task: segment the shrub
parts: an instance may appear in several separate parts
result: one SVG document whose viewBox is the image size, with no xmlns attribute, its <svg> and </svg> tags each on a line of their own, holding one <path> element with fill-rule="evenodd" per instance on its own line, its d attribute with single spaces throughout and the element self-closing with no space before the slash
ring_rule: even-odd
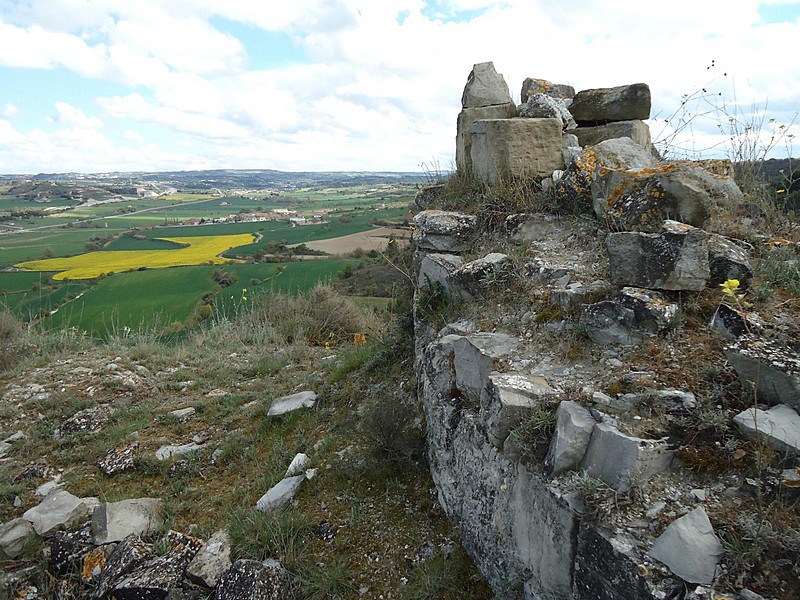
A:
<svg viewBox="0 0 800 600">
<path fill-rule="evenodd" d="M 251 508 L 235 510 L 230 517 L 229 528 L 232 544 L 232 554 L 235 559 L 251 559 L 261 561 L 271 558 L 278 559 L 287 569 L 293 569 L 300 562 L 305 544 L 305 538 L 312 530 L 306 516 L 302 512 L 294 510 L 277 510 L 262 512 Z"/>
<path fill-rule="evenodd" d="M 2 311 L 0 314 L 0 372 L 4 371 L 14 366 L 20 356 L 23 344 L 23 340 L 24 328 L 21 322 L 17 319 L 8 311 Z"/>
</svg>

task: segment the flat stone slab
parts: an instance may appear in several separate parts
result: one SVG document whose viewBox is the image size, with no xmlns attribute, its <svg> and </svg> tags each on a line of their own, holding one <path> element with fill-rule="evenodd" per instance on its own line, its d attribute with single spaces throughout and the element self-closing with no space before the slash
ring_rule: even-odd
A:
<svg viewBox="0 0 800 600">
<path fill-rule="evenodd" d="M 103 503 L 95 509 L 92 515 L 91 527 L 94 543 L 98 545 L 122 540 L 130 535 L 145 535 L 159 529 L 163 522 L 163 515 L 164 505 L 163 500 L 155 498 L 140 498 L 111 503 Z"/>
<path fill-rule="evenodd" d="M 312 391 L 304 391 L 279 398 L 273 401 L 268 412 L 268 416 L 278 416 L 304 408 L 310 408 L 315 405 L 317 394 Z"/>
<path fill-rule="evenodd" d="M 754 441 L 764 438 L 769 445 L 779 452 L 800 453 L 800 414 L 790 406 L 782 404 L 768 410 L 756 409 L 752 408 L 744 411 L 735 416 L 733 421 L 744 437 Z"/>
<path fill-rule="evenodd" d="M 27 538 L 36 532 L 30 522 L 24 518 L 17 518 L 0 525 L 0 559 L 15 558 L 22 553 Z"/>
<path fill-rule="evenodd" d="M 755 389 L 759 402 L 767 404 L 786 404 L 800 409 L 800 356 L 790 347 L 777 340 L 762 338 L 756 335 L 742 335 L 733 343 L 725 347 L 726 358 L 736 371 L 744 388 L 750 390 Z"/>
<path fill-rule="evenodd" d="M 715 534 L 704 508 L 699 507 L 670 524 L 664 532 L 655 542 L 649 554 L 653 558 L 665 564 L 674 574 L 691 583 L 708 585 L 712 583 L 716 573 L 717 566 L 723 554 L 723 548 L 719 539 Z"/>
<path fill-rule="evenodd" d="M 163 446 L 156 451 L 155 455 L 158 460 L 166 460 L 174 456 L 184 455 L 201 449 L 202 445 L 192 442 L 182 445 L 169 445 Z"/>
<path fill-rule="evenodd" d="M 306 478 L 305 474 L 285 478 L 265 493 L 256 503 L 256 509 L 263 512 L 284 506 L 290 502 L 301 485 Z"/>
<path fill-rule="evenodd" d="M 56 489 L 47 495 L 39 505 L 30 509 L 23 514 L 23 518 L 31 522 L 35 531 L 39 535 L 44 535 L 62 526 L 88 515 L 90 507 L 84 500 L 75 496 L 64 490 Z"/>
<path fill-rule="evenodd" d="M 183 422 L 187 420 L 196 413 L 196 409 L 193 407 L 186 407 L 186 408 L 174 410 L 169 413 L 171 415 Z"/>
</svg>

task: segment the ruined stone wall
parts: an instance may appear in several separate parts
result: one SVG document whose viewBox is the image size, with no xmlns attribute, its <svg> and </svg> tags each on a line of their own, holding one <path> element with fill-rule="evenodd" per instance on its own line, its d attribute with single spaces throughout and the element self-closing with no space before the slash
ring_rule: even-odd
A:
<svg viewBox="0 0 800 600">
<path fill-rule="evenodd" d="M 652 147 L 646 123 L 650 108 L 649 88 L 643 84 L 580 92 L 541 80 L 527 79 L 522 90 L 523 103 L 512 116 L 507 85 L 488 62 L 474 67 L 464 91 L 457 135 L 457 164 L 495 185 L 510 177 L 541 177 L 560 203 L 596 214 L 596 224 L 564 221 L 540 213 L 509 216 L 500 246 L 518 245 L 528 249 L 525 265 L 498 251 L 468 262 L 462 256 L 482 234 L 475 215 L 425 209 L 414 218 L 418 292 L 415 312 L 417 389 L 426 414 L 428 459 L 442 508 L 460 526 L 464 545 L 500 599 L 646 600 L 677 597 L 710 598 L 724 552 L 705 510 L 706 492 L 687 473 L 675 474 L 674 446 L 640 424 L 642 407 L 675 415 L 689 414 L 699 402 L 690 389 L 660 388 L 653 374 L 626 365 L 627 349 L 663 336 L 679 316 L 675 293 L 702 290 L 736 278 L 744 289 L 753 275 L 746 251 L 727 238 L 704 229 L 717 211 L 743 201 L 725 162 L 663 164 Z M 785 345 L 770 349 L 753 338 L 745 315 L 723 305 L 710 333 L 733 339 L 726 352 L 745 383 L 757 380 L 764 398 L 779 406 L 768 411 L 744 411 L 734 421 L 744 437 L 760 434 L 753 422 L 798 418 L 795 402 L 800 379 Z M 657 489 L 650 501 L 610 522 L 590 513 L 577 483 L 582 477 L 603 483 L 617 501 L 633 489 Z M 526 280 L 520 292 L 545 297 L 561 316 L 552 322 L 538 319 L 528 298 L 480 308 L 495 285 L 508 281 L 512 271 Z M 545 406 L 555 408 L 555 429 L 537 455 L 515 428 Z M 432 293 L 471 304 L 444 324 L 434 322 L 423 308 Z M 579 327 L 593 345 L 583 358 L 568 357 L 559 346 L 558 336 Z M 646 382 L 647 393 L 608 395 L 602 392 L 613 374 Z M 767 442 L 782 451 L 800 452 L 800 441 L 771 434 Z M 665 489 L 671 490 L 670 524 L 665 528 L 659 516 L 667 503 L 657 501 Z"/>
</svg>

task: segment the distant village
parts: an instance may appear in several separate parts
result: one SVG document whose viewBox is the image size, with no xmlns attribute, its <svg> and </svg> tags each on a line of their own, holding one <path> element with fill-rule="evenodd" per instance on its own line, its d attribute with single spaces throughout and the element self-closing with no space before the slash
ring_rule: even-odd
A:
<svg viewBox="0 0 800 600">
<path fill-rule="evenodd" d="M 294 210 L 283 208 L 276 208 L 268 211 L 260 212 L 247 212 L 219 217 L 213 218 L 193 218 L 184 220 L 179 222 L 180 225 L 201 225 L 213 223 L 228 223 L 278 221 L 288 222 L 294 226 L 323 223 L 326 222 L 327 215 L 333 210 L 329 209 L 323 209 L 315 210 L 309 215 L 302 215 Z M 220 205 L 225 206 L 229 204 L 223 201 Z"/>
</svg>

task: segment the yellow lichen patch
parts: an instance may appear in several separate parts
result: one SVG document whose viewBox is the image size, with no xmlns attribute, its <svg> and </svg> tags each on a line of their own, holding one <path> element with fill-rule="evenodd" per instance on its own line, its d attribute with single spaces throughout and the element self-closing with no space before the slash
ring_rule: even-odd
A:
<svg viewBox="0 0 800 600">
<path fill-rule="evenodd" d="M 97 577 L 104 567 L 105 566 L 106 558 L 105 554 L 102 550 L 98 548 L 87 553 L 84 558 L 81 576 L 84 581 L 90 581 Z"/>
<path fill-rule="evenodd" d="M 158 238 L 185 246 L 178 249 L 160 250 L 95 251 L 71 257 L 46 259 L 20 263 L 14 266 L 31 271 L 60 271 L 53 278 L 54 280 L 77 279 L 90 279 L 106 274 L 117 273 L 145 268 L 151 269 L 204 264 L 219 264 L 231 261 L 218 255 L 232 248 L 249 244 L 253 241 L 253 234 L 238 234 L 232 235 L 167 238 Z"/>
</svg>

